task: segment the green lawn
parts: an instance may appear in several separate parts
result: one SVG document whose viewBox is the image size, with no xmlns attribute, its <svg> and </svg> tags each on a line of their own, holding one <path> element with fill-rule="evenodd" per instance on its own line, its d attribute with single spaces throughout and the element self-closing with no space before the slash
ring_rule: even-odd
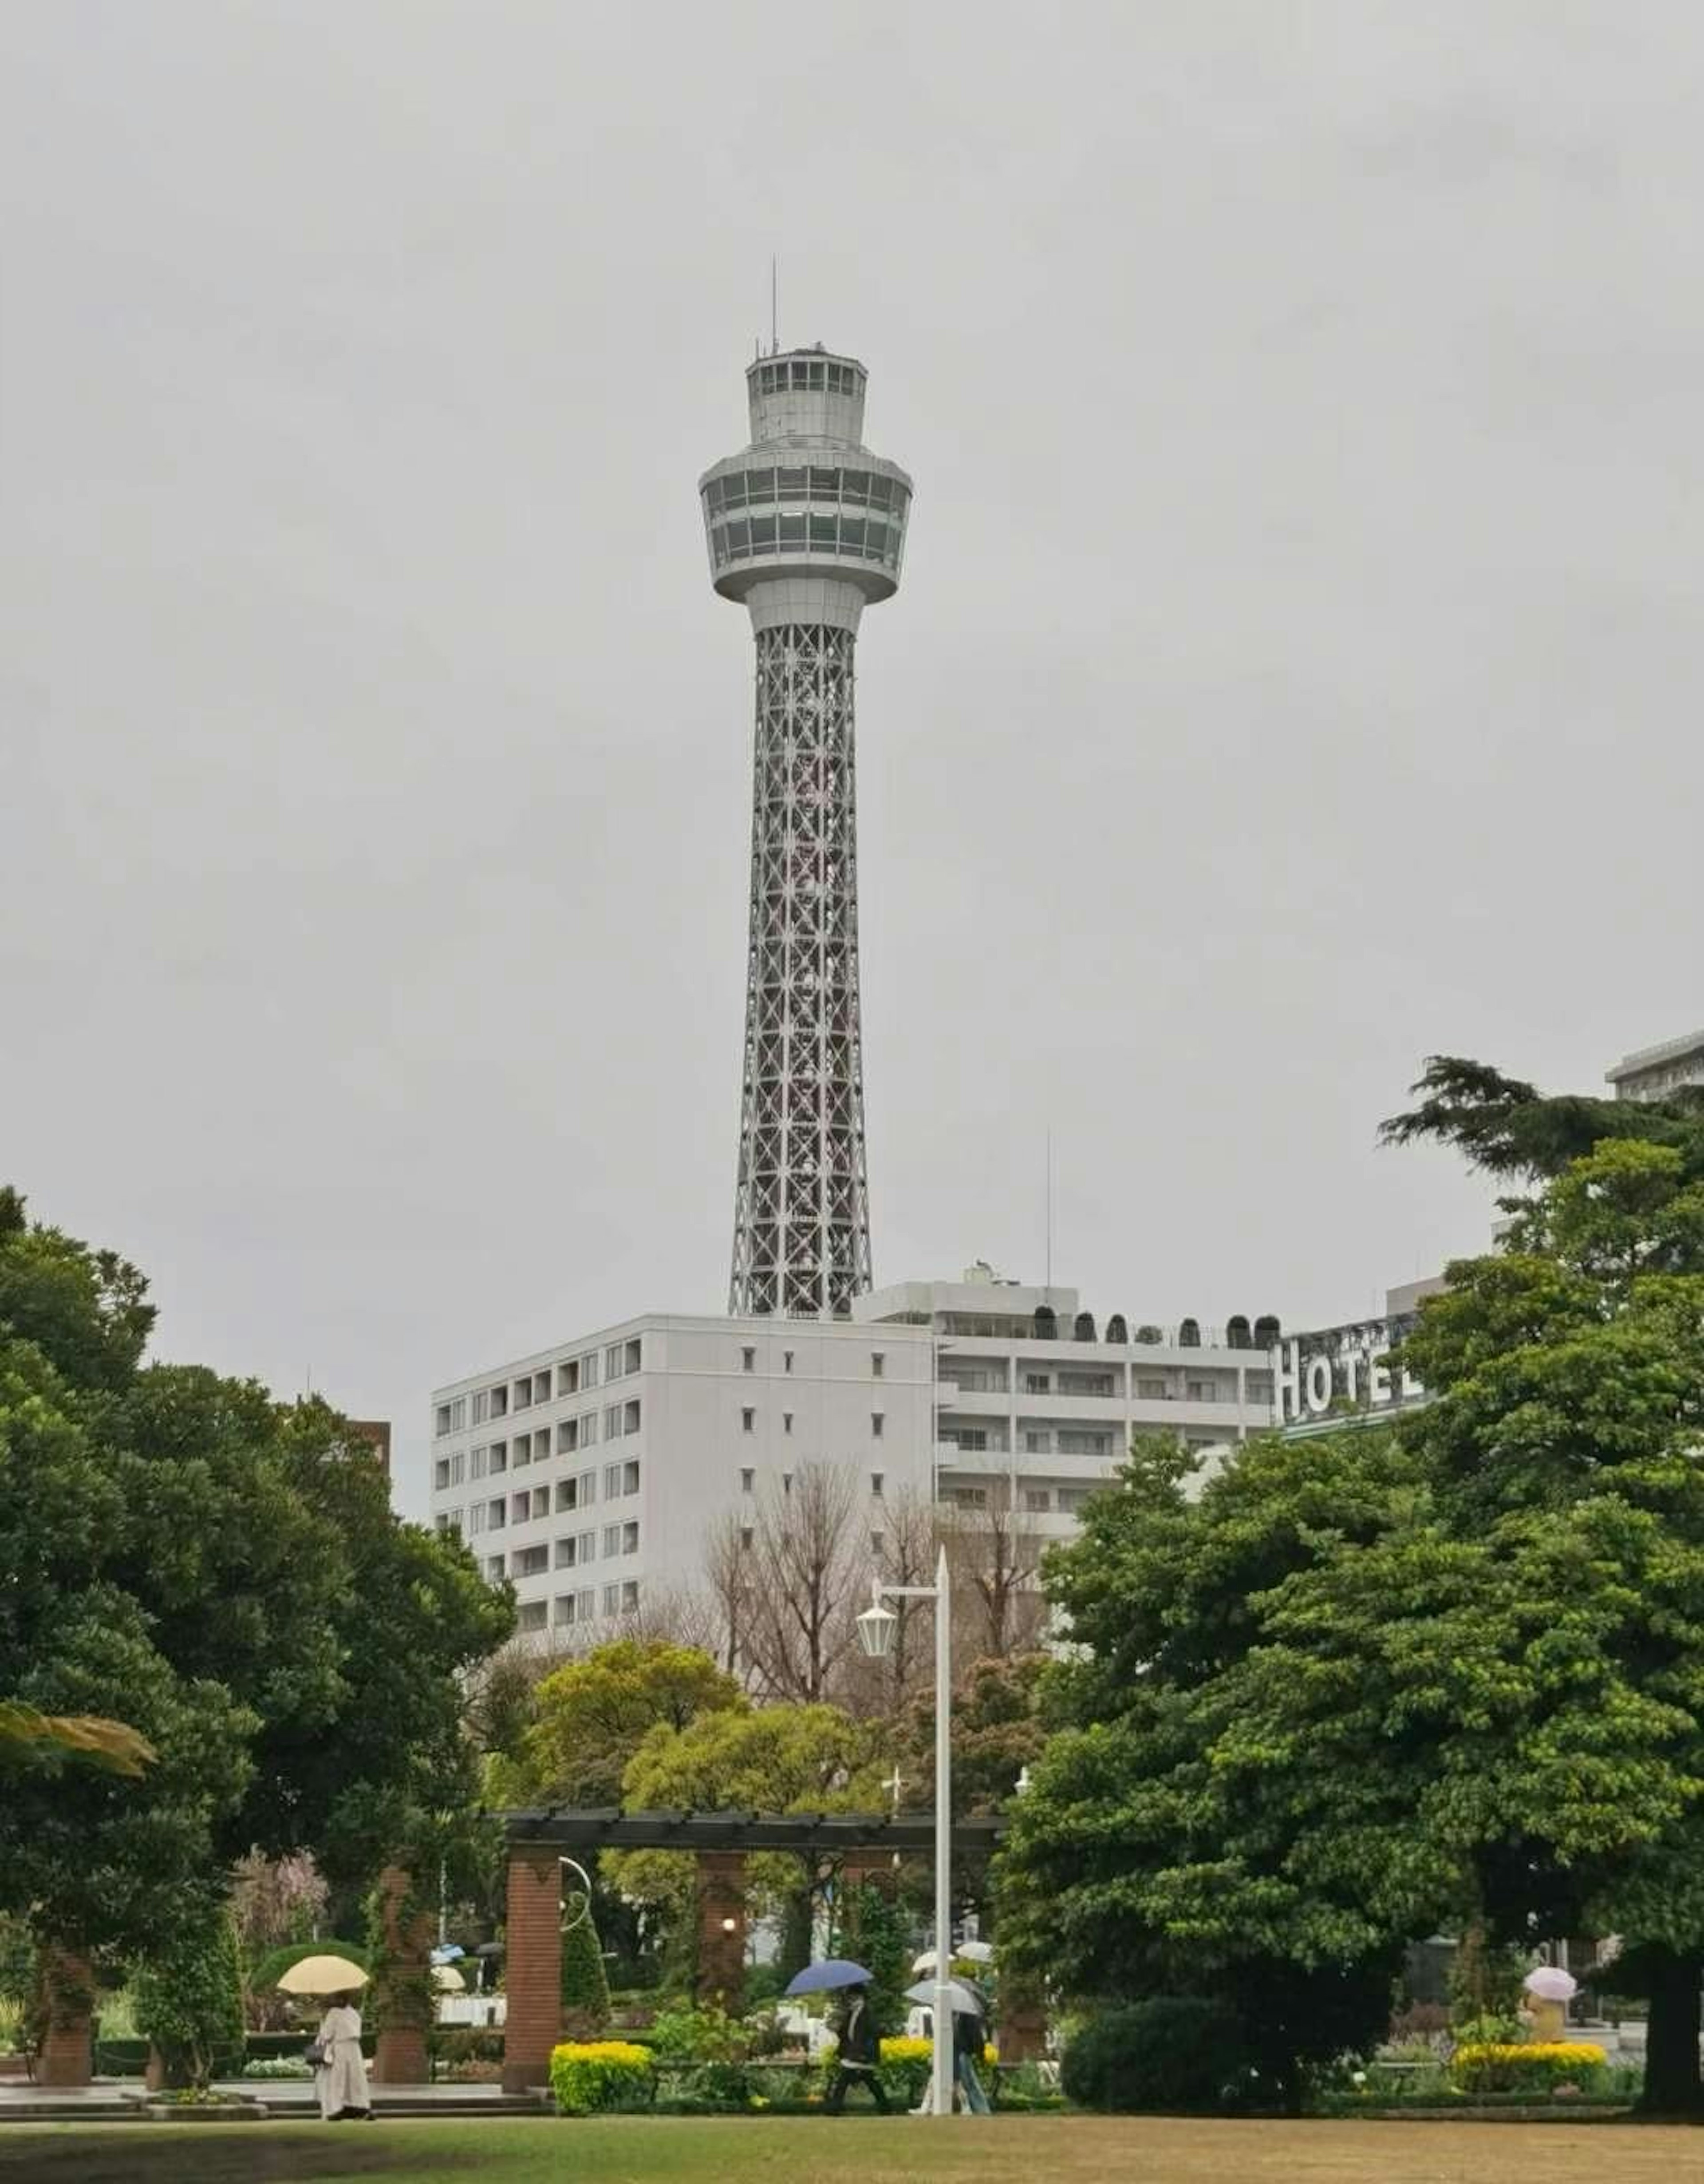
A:
<svg viewBox="0 0 1704 2184">
<path fill-rule="evenodd" d="M 354 2184 L 359 2178 L 424 2184 L 477 2176 L 482 2184 L 727 2184 L 751 2178 L 778 2184 L 914 2184 L 961 2178 L 972 2184 L 1704 2184 L 1704 2130 L 1582 2124 L 1224 2123 L 1155 2119 L 1011 2118 L 985 2121 L 861 2118 L 696 2121 L 683 2120 L 429 2121 L 329 2127 L 315 2124 L 8 2127 L 0 2130 L 0 2181 L 33 2184 Z"/>
</svg>

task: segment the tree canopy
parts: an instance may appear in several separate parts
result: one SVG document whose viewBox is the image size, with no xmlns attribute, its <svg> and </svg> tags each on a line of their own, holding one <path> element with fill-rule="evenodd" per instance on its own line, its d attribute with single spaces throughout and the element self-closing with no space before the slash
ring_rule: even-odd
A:
<svg viewBox="0 0 1704 2184">
<path fill-rule="evenodd" d="M 1545 1184 L 1520 1214 L 1509 1251 L 1456 1264 L 1401 1352 L 1434 1399 L 1394 1427 L 1252 1445 L 1193 1502 L 1182 1490 L 1187 1460 L 1167 1445 L 1138 1448 L 1120 1493 L 1092 1504 L 1081 1540 L 1055 1558 L 1052 1587 L 1083 1651 L 1055 1687 L 1069 1727 L 1050 1745 L 1016 1814 L 1005 1878 L 1007 1948 L 1087 1993 L 1335 1987 L 1375 2006 L 1378 1975 L 1402 1942 L 1476 1920 L 1505 1939 L 1614 1931 L 1639 1944 L 1652 1993 L 1651 2103 L 1674 2109 L 1697 2101 L 1697 1993 L 1704 1951 L 1704 1115 L 1657 1111 L 1647 1134 L 1623 1126 L 1569 1159 L 1579 1103 L 1548 1115 L 1532 1089 L 1449 1064 L 1451 1109 L 1426 1125 Z"/>
<path fill-rule="evenodd" d="M 20 1197 L 0 1191 L 0 1490 L 8 1520 L 0 1534 L 0 1692 L 43 1715 L 114 1718 L 129 1725 L 153 1756 L 136 1780 L 84 1768 L 24 1771 L 0 1802 L 0 1908 L 27 1911 L 41 1935 L 87 1950 L 133 1953 L 222 1893 L 231 1864 L 254 1847 L 274 1853 L 310 1847 L 331 1875 L 366 1875 L 402 1840 L 415 1814 L 473 1792 L 457 1674 L 507 1635 L 512 1607 L 484 1585 L 466 1552 L 392 1517 L 386 1481 L 367 1452 L 323 1403 L 279 1406 L 259 1386 L 192 1367 L 143 1363 L 153 1315 L 142 1277 L 128 1262 L 27 1220 Z"/>
</svg>

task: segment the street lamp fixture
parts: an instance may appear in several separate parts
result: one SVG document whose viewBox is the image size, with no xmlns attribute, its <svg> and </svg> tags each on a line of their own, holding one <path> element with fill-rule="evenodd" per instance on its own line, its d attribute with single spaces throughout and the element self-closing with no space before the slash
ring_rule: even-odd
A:
<svg viewBox="0 0 1704 2184">
<path fill-rule="evenodd" d="M 950 1589 L 945 1547 L 939 1552 L 934 1586 L 901 1586 L 873 1578 L 871 1607 L 855 1618 L 860 1646 L 867 1657 L 881 1660 L 891 1655 L 899 1619 L 884 1603 L 890 1598 L 933 1600 L 936 1610 L 935 1685 L 935 1879 L 933 2113 L 940 2117 L 953 2114 L 953 2042 L 950 1861 L 951 1837 L 950 1755 L 951 1688 Z"/>
</svg>

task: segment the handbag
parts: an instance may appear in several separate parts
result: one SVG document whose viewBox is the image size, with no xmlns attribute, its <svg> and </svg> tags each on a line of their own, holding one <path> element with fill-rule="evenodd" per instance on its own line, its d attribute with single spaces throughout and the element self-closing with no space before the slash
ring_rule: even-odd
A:
<svg viewBox="0 0 1704 2184">
<path fill-rule="evenodd" d="M 316 2038 L 309 2044 L 304 2052 L 304 2059 L 315 2070 L 326 2066 L 329 2058 L 326 2044 L 321 2039 Z"/>
</svg>

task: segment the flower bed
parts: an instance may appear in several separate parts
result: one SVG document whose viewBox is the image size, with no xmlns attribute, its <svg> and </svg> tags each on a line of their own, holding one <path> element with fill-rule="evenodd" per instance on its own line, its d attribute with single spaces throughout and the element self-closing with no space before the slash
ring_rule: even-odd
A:
<svg viewBox="0 0 1704 2184">
<path fill-rule="evenodd" d="M 645 2048 L 624 2041 L 563 2043 L 554 2049 L 550 2059 L 550 2082 L 560 2113 L 578 2115 L 630 2111 L 650 2106 L 656 2091 L 654 2056 Z"/>
<path fill-rule="evenodd" d="M 1595 2043 L 1543 2042 L 1470 2043 L 1457 2048 L 1449 2063 L 1450 2081 L 1464 2092 L 1477 2094 L 1515 2093 L 1579 2097 L 1597 2093 L 1608 2088 L 1606 2050 Z"/>
</svg>

